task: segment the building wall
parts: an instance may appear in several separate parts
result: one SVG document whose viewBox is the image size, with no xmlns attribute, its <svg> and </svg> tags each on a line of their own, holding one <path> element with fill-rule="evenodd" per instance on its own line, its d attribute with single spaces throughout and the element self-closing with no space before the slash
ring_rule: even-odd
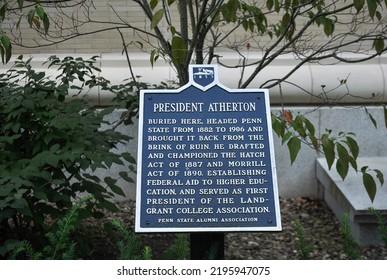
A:
<svg viewBox="0 0 387 280">
<path fill-rule="evenodd" d="M 14 53 L 101 53 L 120 53 L 123 49 L 123 42 L 117 28 L 123 33 L 125 42 L 129 49 L 139 51 L 137 41 L 150 41 L 153 45 L 144 44 L 142 50 L 148 52 L 158 45 L 152 36 L 141 35 L 128 27 L 140 28 L 151 32 L 150 23 L 137 3 L 133 1 L 117 0 L 101 0 L 95 1 L 87 0 L 77 9 L 73 6 L 63 7 L 59 10 L 54 8 L 46 8 L 46 12 L 50 17 L 50 32 L 48 37 L 44 35 L 40 38 L 30 27 L 26 19 L 27 8 L 20 12 L 15 6 L 14 14 L 1 25 L 6 29 L 10 26 L 15 26 L 8 35 L 14 35 L 17 40 L 28 48 L 19 47 L 14 44 Z M 252 37 L 246 35 L 241 27 L 224 41 L 218 49 L 219 51 L 230 50 L 230 46 L 238 44 L 242 47 L 249 44 L 252 52 L 260 52 L 273 42 L 273 38 L 259 35 Z M 316 25 L 311 28 L 310 36 L 303 42 L 304 46 L 311 43 L 321 44 L 327 41 L 322 28 Z M 348 33 L 354 19 L 352 14 L 337 15 L 337 21 L 347 23 L 336 27 L 336 33 Z M 162 19 L 158 25 L 165 37 L 172 37 L 170 25 Z M 270 13 L 269 23 L 278 23 L 284 14 Z M 358 33 L 365 33 L 367 29 L 372 29 L 375 23 L 371 21 L 362 25 L 359 29 Z M 178 13 L 171 13 L 172 26 L 179 27 Z M 300 19 L 296 25 L 296 31 L 301 29 L 301 24 L 307 19 Z M 63 37 L 69 37 L 60 44 L 51 44 Z M 335 6 L 346 5 L 346 2 L 336 1 Z M 368 44 L 364 44 L 360 47 L 363 49 L 372 45 L 372 40 Z M 72 28 L 74 22 L 79 21 L 77 29 Z M 85 34 L 72 39 L 71 34 Z M 266 12 L 265 3 L 261 3 L 263 12 Z M 226 27 L 219 26 L 219 30 L 226 31 Z M 107 31 L 100 33 L 94 32 L 101 29 Z M 231 22 L 227 27 L 234 27 Z M 254 3 L 260 4 L 255 0 L 250 0 Z M 155 12 L 162 7 L 156 7 Z M 387 11 L 383 11 L 385 17 Z M 357 47 L 350 49 L 355 51 Z M 72 3 L 81 1 L 70 1 Z M 64 28 L 63 32 L 59 31 Z"/>
</svg>

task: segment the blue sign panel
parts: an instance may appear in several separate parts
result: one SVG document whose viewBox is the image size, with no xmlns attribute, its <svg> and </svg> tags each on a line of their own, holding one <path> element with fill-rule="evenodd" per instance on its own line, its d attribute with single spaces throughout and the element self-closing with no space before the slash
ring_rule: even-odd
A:
<svg viewBox="0 0 387 280">
<path fill-rule="evenodd" d="M 267 90 L 230 90 L 217 83 L 217 65 L 190 65 L 190 83 L 177 90 L 141 90 L 139 133 L 136 215 L 136 231 L 141 232 L 253 231 L 281 230 L 281 225 L 272 138 L 269 103 Z"/>
</svg>

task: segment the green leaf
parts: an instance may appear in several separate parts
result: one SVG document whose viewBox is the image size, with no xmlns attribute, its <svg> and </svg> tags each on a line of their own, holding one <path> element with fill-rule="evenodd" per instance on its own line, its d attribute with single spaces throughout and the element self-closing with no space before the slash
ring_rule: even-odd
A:
<svg viewBox="0 0 387 280">
<path fill-rule="evenodd" d="M 352 138 L 348 136 L 346 137 L 347 141 L 346 142 L 355 160 L 358 157 L 359 153 L 359 147 L 356 141 Z"/>
<path fill-rule="evenodd" d="M 171 32 L 171 33 L 173 37 L 176 33 L 176 29 L 175 26 L 171 25 L 169 28 Z"/>
<path fill-rule="evenodd" d="M 0 196 L 3 197 L 8 197 L 10 196 L 13 191 L 14 193 L 15 187 L 11 186 L 7 187 L 8 186 L 2 186 L 0 189 Z"/>
<path fill-rule="evenodd" d="M 306 118 L 304 118 L 304 122 L 307 129 L 310 133 L 310 134 L 314 136 L 315 134 L 315 129 L 312 123 Z"/>
<path fill-rule="evenodd" d="M 22 10 L 23 8 L 23 6 L 24 0 L 17 0 L 19 9 Z"/>
<path fill-rule="evenodd" d="M 26 99 L 21 102 L 23 103 L 21 103 L 23 107 L 27 109 L 34 110 L 34 104 L 35 104 L 33 100 L 27 99 Z"/>
<path fill-rule="evenodd" d="M 335 146 L 333 141 L 326 136 L 326 137 L 323 137 L 322 142 L 323 150 L 328 166 L 330 170 L 335 160 Z"/>
<path fill-rule="evenodd" d="M 300 135 L 301 137 L 305 137 L 306 136 L 306 132 L 304 126 L 303 119 L 301 115 L 297 115 L 297 117 L 290 123 L 293 127 Z"/>
<path fill-rule="evenodd" d="M 150 7 L 152 10 L 157 6 L 158 2 L 158 0 L 151 0 L 150 3 Z"/>
<path fill-rule="evenodd" d="M 312 143 L 314 149 L 317 150 L 318 150 L 319 146 L 317 138 L 313 135 L 309 135 L 309 137 Z"/>
<path fill-rule="evenodd" d="M 5 3 L 0 9 L 0 22 L 2 22 L 5 18 L 6 13 L 7 9 L 7 4 L 5 1 Z"/>
<path fill-rule="evenodd" d="M 291 137 L 287 144 L 290 153 L 291 165 L 294 162 L 301 148 L 301 143 L 300 139 L 296 137 Z"/>
<path fill-rule="evenodd" d="M 364 166 L 361 168 L 361 172 L 364 173 L 367 171 L 368 167 L 369 166 Z"/>
<path fill-rule="evenodd" d="M 282 18 L 282 25 L 284 29 L 288 27 L 287 26 L 290 24 L 291 18 L 291 17 L 289 13 L 285 13 L 283 17 Z"/>
<path fill-rule="evenodd" d="M 278 13 L 279 13 L 281 6 L 279 2 L 279 0 L 274 0 L 275 7 L 275 11 Z"/>
<path fill-rule="evenodd" d="M 42 19 L 45 33 L 47 34 L 49 29 L 50 24 L 49 19 L 47 15 L 44 15 L 46 16 Z"/>
<path fill-rule="evenodd" d="M 226 4 L 225 2 L 221 7 L 221 12 L 223 16 L 224 19 L 228 22 L 236 22 L 237 20 L 238 1 L 233 0 L 229 0 Z"/>
<path fill-rule="evenodd" d="M 112 212 L 116 212 L 118 210 L 117 206 L 113 203 L 109 201 L 105 200 L 101 202 L 100 205 L 106 209 Z"/>
<path fill-rule="evenodd" d="M 47 193 L 45 193 L 42 191 L 36 191 L 35 193 L 34 191 L 34 196 L 39 199 L 42 200 L 46 200 L 44 201 L 48 200 L 48 198 L 46 194 Z"/>
<path fill-rule="evenodd" d="M 159 57 L 159 56 L 156 50 L 152 50 L 150 56 L 150 62 L 153 69 L 154 63 L 155 62 L 156 62 Z"/>
<path fill-rule="evenodd" d="M 267 0 L 266 2 L 266 6 L 269 11 L 272 10 L 272 9 L 274 5 L 274 1 L 272 0 Z"/>
<path fill-rule="evenodd" d="M 355 159 L 352 157 L 350 157 L 349 160 L 350 163 L 353 168 L 353 169 L 357 171 L 358 169 L 357 163 Z"/>
<path fill-rule="evenodd" d="M 354 5 L 357 11 L 358 14 L 363 8 L 365 3 L 365 0 L 354 0 Z"/>
<path fill-rule="evenodd" d="M 35 8 L 36 12 L 40 19 L 44 19 L 43 18 L 46 14 L 42 6 L 38 5 L 36 5 Z"/>
<path fill-rule="evenodd" d="M 367 173 L 363 173 L 363 184 L 368 194 L 368 195 L 372 202 L 373 202 L 374 199 L 376 194 L 376 184 L 373 177 L 369 174 Z"/>
<path fill-rule="evenodd" d="M 58 167 L 58 165 L 60 158 L 56 155 L 48 155 L 45 160 L 46 160 L 47 163 L 53 167 L 56 168 Z"/>
<path fill-rule="evenodd" d="M 336 166 L 336 170 L 342 179 L 343 180 L 344 180 L 348 173 L 349 167 L 349 162 L 346 163 L 342 161 L 338 160 L 337 159 Z"/>
<path fill-rule="evenodd" d="M 378 179 L 381 185 L 385 184 L 384 183 L 384 176 L 382 172 L 380 170 L 376 169 L 375 170 L 376 176 Z"/>
<path fill-rule="evenodd" d="M 121 155 L 124 159 L 130 163 L 135 164 L 136 164 L 136 161 L 134 157 L 129 153 L 122 153 Z"/>
<path fill-rule="evenodd" d="M 13 132 L 16 133 L 18 132 L 21 126 L 21 123 L 19 122 L 17 122 L 13 124 L 12 127 L 11 126 Z"/>
<path fill-rule="evenodd" d="M 242 26 L 246 32 L 249 28 L 249 21 L 247 20 L 243 20 L 242 22 Z"/>
<path fill-rule="evenodd" d="M 286 142 L 293 136 L 292 132 L 288 132 L 284 134 L 282 138 L 282 145 Z"/>
<path fill-rule="evenodd" d="M 375 13 L 377 9 L 377 1 L 373 0 L 367 0 L 367 4 L 370 17 L 373 19 L 375 15 Z"/>
<path fill-rule="evenodd" d="M 117 180 L 110 177 L 106 177 L 105 176 L 104 181 L 110 188 L 111 185 L 115 185 L 117 181 Z"/>
<path fill-rule="evenodd" d="M 122 189 L 118 186 L 114 184 L 110 184 L 112 185 L 109 185 L 110 189 L 116 194 L 124 197 L 126 196 Z"/>
<path fill-rule="evenodd" d="M 324 32 L 327 37 L 331 36 L 333 34 L 335 25 L 334 24 L 332 20 L 326 18 L 324 21 Z"/>
<path fill-rule="evenodd" d="M 337 144 L 337 148 L 339 160 L 343 161 L 343 162 L 347 163 L 349 162 L 349 158 L 350 158 L 349 154 L 347 150 L 342 144 L 338 143 Z"/>
<path fill-rule="evenodd" d="M 28 208 L 28 204 L 27 201 L 23 198 L 19 198 L 21 199 L 14 200 L 11 204 L 10 206 L 15 209 L 20 209 L 18 210 Z"/>
<path fill-rule="evenodd" d="M 35 9 L 31 9 L 28 13 L 27 16 L 27 20 L 31 28 L 32 28 L 33 22 L 35 15 Z"/>
<path fill-rule="evenodd" d="M 165 12 L 165 10 L 163 9 L 161 9 L 157 11 L 154 15 L 151 22 L 151 29 L 154 29 L 158 24 L 163 17 Z"/>
<path fill-rule="evenodd" d="M 50 152 L 53 153 L 57 152 L 59 150 L 60 146 L 61 145 L 57 143 L 55 144 L 54 145 L 50 147 Z"/>
<path fill-rule="evenodd" d="M 336 164 L 336 168 L 339 174 L 343 180 L 344 180 L 348 173 L 349 167 L 350 157 L 347 150 L 344 146 L 339 143 L 337 143 L 338 159 Z"/>
<path fill-rule="evenodd" d="M 96 182 L 94 183 L 99 183 L 101 181 L 100 178 L 94 175 L 86 174 L 85 172 L 84 176 L 90 180 Z"/>
<path fill-rule="evenodd" d="M 134 180 L 130 177 L 129 177 L 127 172 L 123 171 L 119 172 L 120 177 L 125 180 L 125 181 L 130 183 L 134 183 Z"/>
<path fill-rule="evenodd" d="M 317 150 L 318 150 L 319 146 L 316 136 L 314 135 L 316 132 L 314 126 L 308 119 L 304 117 L 305 128 L 309 131 L 308 135 L 310 140 L 312 143 L 314 149 Z"/>
<path fill-rule="evenodd" d="M 376 129 L 377 127 L 377 123 L 373 116 L 370 114 L 367 108 L 364 108 L 366 112 L 366 113 L 370 119 L 373 124 Z"/>
<path fill-rule="evenodd" d="M 221 12 L 223 17 L 228 23 L 231 22 L 231 14 L 230 10 L 226 4 L 223 4 L 221 7 Z"/>
<path fill-rule="evenodd" d="M 12 45 L 10 40 L 8 36 L 4 34 L 2 34 L 0 38 L 1 48 L 2 63 L 7 63 L 10 59 L 12 55 Z"/>
<path fill-rule="evenodd" d="M 0 200 L 0 209 L 4 208 L 8 206 L 8 203 L 4 200 Z M 1 217 L 0 220 L 1 222 Z"/>
<path fill-rule="evenodd" d="M 286 126 L 286 122 L 283 120 L 281 120 L 274 115 L 272 115 L 272 127 L 275 132 L 276 133 L 278 137 L 283 137 L 285 133 Z"/>
<path fill-rule="evenodd" d="M 373 46 L 376 52 L 379 53 L 383 52 L 385 46 L 384 42 L 384 38 L 382 36 L 378 36 L 377 39 L 376 37 L 373 43 Z"/>
<path fill-rule="evenodd" d="M 179 65 L 184 63 L 186 57 L 187 49 L 186 45 L 184 41 L 181 37 L 177 36 L 174 36 L 172 40 L 172 58 L 173 62 L 175 65 Z"/>
</svg>

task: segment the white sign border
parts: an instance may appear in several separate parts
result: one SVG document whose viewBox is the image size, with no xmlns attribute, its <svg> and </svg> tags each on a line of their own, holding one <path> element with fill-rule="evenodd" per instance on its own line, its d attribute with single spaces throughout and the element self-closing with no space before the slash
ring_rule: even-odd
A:
<svg viewBox="0 0 387 280">
<path fill-rule="evenodd" d="M 161 228 L 155 227 L 149 227 L 143 228 L 140 223 L 141 203 L 142 173 L 143 135 L 144 115 L 143 117 L 144 107 L 144 101 L 146 93 L 176 94 L 181 92 L 190 86 L 194 86 L 202 90 L 207 90 L 215 85 L 216 85 L 228 92 L 233 93 L 246 93 L 263 92 L 265 97 L 265 104 L 267 124 L 268 130 L 272 126 L 271 115 L 268 89 L 230 89 L 226 87 L 218 82 L 218 65 L 197 65 L 191 64 L 189 68 L 190 70 L 190 76 L 189 83 L 177 89 L 165 90 L 149 89 L 140 91 L 139 106 L 139 129 L 138 140 L 137 163 L 136 199 L 135 228 L 135 232 L 142 233 L 168 233 L 191 232 L 244 232 L 267 231 L 281 231 L 282 227 L 280 211 L 278 186 L 273 139 L 273 133 L 268 132 L 269 149 L 270 153 L 271 170 L 273 186 L 273 194 L 276 213 L 276 217 L 277 225 L 272 227 L 180 227 L 165 227 Z M 204 87 L 194 82 L 191 74 L 192 72 L 192 68 L 197 66 L 204 67 L 214 67 L 215 73 L 214 82 Z"/>
</svg>

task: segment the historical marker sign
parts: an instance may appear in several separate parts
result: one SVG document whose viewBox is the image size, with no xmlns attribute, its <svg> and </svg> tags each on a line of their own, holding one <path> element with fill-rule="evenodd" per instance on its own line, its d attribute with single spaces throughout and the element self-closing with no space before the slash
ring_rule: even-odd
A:
<svg viewBox="0 0 387 280">
<path fill-rule="evenodd" d="M 190 65 L 190 83 L 176 90 L 142 90 L 140 96 L 140 111 L 138 157 L 136 227 L 136 232 L 190 232 L 233 231 L 266 231 L 281 230 L 281 224 L 271 127 L 268 90 L 230 90 L 218 83 L 217 65 Z"/>
</svg>

